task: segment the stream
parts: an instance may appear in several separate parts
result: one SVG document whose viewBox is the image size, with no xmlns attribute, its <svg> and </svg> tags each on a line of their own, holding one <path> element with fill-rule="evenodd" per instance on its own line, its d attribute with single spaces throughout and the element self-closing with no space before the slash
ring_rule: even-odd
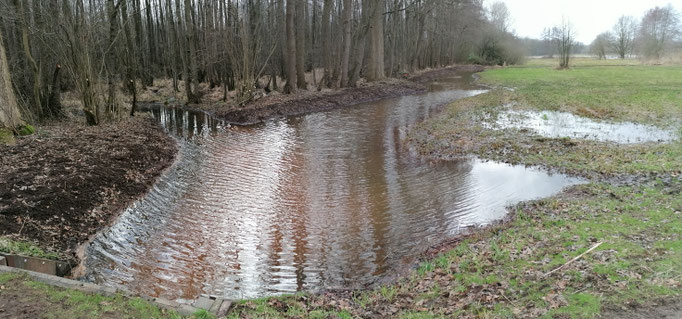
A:
<svg viewBox="0 0 682 319">
<path fill-rule="evenodd" d="M 506 216 L 506 206 L 523 201 L 550 196 L 582 180 L 537 169 L 471 159 L 434 163 L 417 156 L 406 142 L 406 136 L 411 126 L 438 112 L 445 103 L 486 92 L 472 84 L 471 73 L 432 82 L 427 93 L 390 99 L 309 115 L 271 120 L 263 124 L 245 127 L 230 126 L 203 113 L 157 106 L 151 109 L 152 114 L 181 143 L 177 162 L 153 187 L 148 194 L 128 208 L 114 225 L 100 234 L 86 250 L 87 273 L 83 279 L 107 286 L 124 288 L 135 293 L 187 302 L 205 293 L 233 300 L 330 287 L 358 287 L 376 282 L 413 263 L 415 257 L 427 248 L 461 232 L 465 227 L 490 223 Z"/>
</svg>

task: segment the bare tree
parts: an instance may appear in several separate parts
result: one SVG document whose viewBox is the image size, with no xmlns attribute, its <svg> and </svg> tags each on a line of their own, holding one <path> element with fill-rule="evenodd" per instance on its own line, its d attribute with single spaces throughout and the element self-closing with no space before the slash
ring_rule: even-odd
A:
<svg viewBox="0 0 682 319">
<path fill-rule="evenodd" d="M 368 64 L 368 68 L 367 81 L 375 81 L 383 79 L 385 76 L 384 63 L 384 34 L 383 27 L 385 0 L 372 0 L 370 24 L 370 54 Z"/>
<path fill-rule="evenodd" d="M 497 29 L 503 32 L 509 31 L 510 21 L 510 14 L 507 6 L 504 2 L 498 1 L 491 5 L 489 12 L 489 18 L 492 25 Z"/>
<path fill-rule="evenodd" d="M 640 48 L 643 54 L 646 58 L 659 59 L 665 54 L 667 50 L 680 34 L 679 26 L 680 22 L 678 14 L 673 8 L 671 4 L 665 7 L 656 7 L 648 11 L 643 18 L 640 27 L 639 35 Z"/>
<path fill-rule="evenodd" d="M 621 59 L 624 59 L 633 52 L 636 33 L 637 31 L 637 23 L 634 17 L 628 16 L 621 16 L 616 24 L 613 28 L 613 35 L 611 39 L 613 48 Z"/>
<path fill-rule="evenodd" d="M 544 28 L 541 37 L 543 45 L 543 51 L 546 52 L 546 56 L 549 58 L 553 58 L 556 50 L 554 45 L 553 42 L 553 29 L 551 28 Z"/>
<path fill-rule="evenodd" d="M 575 45 L 575 38 L 576 36 L 573 25 L 565 17 L 561 24 L 554 27 L 552 32 L 553 36 L 553 40 L 556 46 L 559 56 L 560 68 L 568 68 L 573 48 Z"/>
<path fill-rule="evenodd" d="M 305 81 L 307 72 L 323 66 L 325 75 L 321 81 L 313 74 L 312 80 L 318 85 L 331 88 L 353 86 L 362 78 L 372 81 L 419 69 L 438 67 L 458 62 L 473 62 L 471 56 L 490 51 L 480 63 L 519 62 L 508 57 L 519 55 L 514 36 L 509 33 L 509 12 L 501 2 L 494 4 L 487 10 L 482 0 L 51 0 L 0 0 L 0 17 L 5 39 L 5 48 L 15 91 L 25 119 L 42 120 L 60 113 L 59 100 L 61 88 L 73 89 L 79 94 L 87 122 L 92 125 L 117 119 L 139 88 L 152 85 L 154 79 L 167 78 L 174 92 L 184 91 L 188 104 L 201 102 L 200 84 L 207 83 L 209 88 L 222 87 L 222 98 L 230 107 L 247 103 L 260 94 L 279 89 L 278 79 L 286 80 L 285 92 L 294 92 L 310 84 Z M 267 73 L 267 84 L 262 87 L 263 73 Z"/>
<path fill-rule="evenodd" d="M 348 80 L 349 66 L 352 35 L 351 32 L 351 20 L 352 0 L 344 0 L 343 3 L 343 46 L 341 64 L 341 69 L 340 71 L 341 75 L 340 82 L 342 88 L 348 85 Z"/>
<path fill-rule="evenodd" d="M 286 0 L 285 26 L 286 30 L 286 71 L 287 81 L 285 87 L 285 91 L 288 93 L 295 93 L 297 90 L 296 49 L 295 28 L 294 18 L 295 12 L 296 0 Z"/>
<path fill-rule="evenodd" d="M 306 91 L 307 85 L 305 75 L 306 54 L 305 51 L 306 29 L 306 25 L 305 12 L 307 4 L 307 0 L 297 0 L 295 11 L 296 20 L 295 18 L 296 58 L 297 87 Z"/>
<path fill-rule="evenodd" d="M 596 55 L 600 60 L 605 59 L 607 54 L 607 50 L 609 46 L 613 42 L 611 33 L 607 32 L 603 32 L 596 37 L 593 41 L 590 46 L 590 50 L 592 54 Z"/>
<path fill-rule="evenodd" d="M 12 86 L 11 77 L 3 43 L 2 31 L 0 27 L 0 127 L 6 127 L 14 130 L 18 126 L 21 124 L 21 118 Z"/>
<path fill-rule="evenodd" d="M 185 73 L 185 86 L 187 99 L 188 103 L 200 103 L 200 95 L 198 82 L 199 82 L 198 76 L 199 72 L 198 65 L 199 64 L 196 45 L 195 15 L 193 7 L 193 0 L 184 0 L 186 35 L 186 43 L 189 52 L 186 54 Z"/>
</svg>

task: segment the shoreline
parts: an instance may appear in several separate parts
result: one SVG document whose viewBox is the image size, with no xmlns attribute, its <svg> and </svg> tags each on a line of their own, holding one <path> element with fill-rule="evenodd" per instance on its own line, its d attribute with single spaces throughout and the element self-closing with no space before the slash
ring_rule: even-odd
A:
<svg viewBox="0 0 682 319">
<path fill-rule="evenodd" d="M 2 216 L 0 227 L 2 237 L 9 241 L 9 247 L 30 247 L 28 248 L 2 248 L 5 252 L 34 257 L 65 260 L 74 267 L 80 263 L 78 250 L 98 233 L 116 221 L 125 209 L 149 191 L 158 179 L 175 161 L 178 149 L 178 143 L 149 117 L 137 117 L 119 122 L 94 127 L 72 126 L 66 123 L 40 127 L 35 135 L 18 139 L 14 146 L 0 145 L 0 151 L 5 155 L 0 162 L 3 171 L 0 175 L 0 209 Z"/>
<path fill-rule="evenodd" d="M 405 79 L 388 79 L 372 83 L 364 83 L 356 87 L 352 87 L 335 90 L 326 90 L 319 92 L 315 89 L 307 90 L 300 90 L 294 94 L 271 93 L 252 102 L 242 107 L 229 106 L 225 107 L 217 107 L 208 103 L 196 104 L 171 104 L 169 105 L 194 110 L 201 110 L 232 125 L 246 126 L 261 123 L 273 118 L 303 115 L 318 112 L 322 112 L 390 98 L 421 93 L 427 90 L 425 84 L 432 80 L 461 72 L 484 72 L 485 67 L 477 65 L 458 65 L 443 68 L 421 71 Z M 157 99 L 138 101 L 142 104 L 162 103 Z"/>
</svg>

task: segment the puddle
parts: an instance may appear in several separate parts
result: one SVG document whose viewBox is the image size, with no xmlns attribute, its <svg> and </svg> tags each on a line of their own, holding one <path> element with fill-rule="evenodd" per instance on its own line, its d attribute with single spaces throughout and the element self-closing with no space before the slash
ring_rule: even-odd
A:
<svg viewBox="0 0 682 319">
<path fill-rule="evenodd" d="M 651 142 L 668 142 L 677 139 L 677 133 L 653 126 L 628 122 L 620 122 L 616 123 L 597 121 L 565 112 L 549 111 L 503 111 L 498 117 L 495 128 L 505 128 L 530 129 L 545 137 L 556 138 L 561 138 L 565 137 L 627 144 Z"/>
</svg>

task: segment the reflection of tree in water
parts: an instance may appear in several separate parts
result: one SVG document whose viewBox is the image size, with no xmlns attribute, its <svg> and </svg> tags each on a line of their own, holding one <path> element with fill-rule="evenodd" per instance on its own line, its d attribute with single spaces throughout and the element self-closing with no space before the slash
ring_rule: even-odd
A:
<svg viewBox="0 0 682 319">
<path fill-rule="evenodd" d="M 229 298 L 255 297 L 273 293 L 330 286 L 367 284 L 401 266 L 403 258 L 415 255 L 424 247 L 455 233 L 463 220 L 481 221 L 479 207 L 496 209 L 505 206 L 496 201 L 489 205 L 491 189 L 502 182 L 505 192 L 529 181 L 522 172 L 504 173 L 505 166 L 483 168 L 474 160 L 431 163 L 409 153 L 405 140 L 408 130 L 438 108 L 442 102 L 474 94 L 466 91 L 444 91 L 377 102 L 303 117 L 272 121 L 253 127 L 235 127 L 212 134 L 216 122 L 204 114 L 170 108 L 151 108 L 152 113 L 169 131 L 182 139 L 180 162 L 138 206 L 117 223 L 120 233 L 99 237 L 93 255 L 96 276 L 109 283 L 127 279 L 135 289 L 172 298 L 201 293 L 219 294 Z M 107 270 L 110 260 L 133 262 L 126 267 Z M 542 187 L 543 174 L 531 182 Z M 490 176 L 504 176 L 504 180 L 496 179 Z M 528 193 L 537 191 L 529 186 Z"/>
<path fill-rule="evenodd" d="M 178 137 L 187 139 L 191 139 L 196 136 L 206 137 L 210 134 L 215 134 L 223 122 L 202 111 L 187 110 L 182 108 L 167 107 L 160 104 L 150 104 L 142 104 L 139 111 L 146 112 L 150 112 L 157 121 L 172 134 Z"/>
</svg>

